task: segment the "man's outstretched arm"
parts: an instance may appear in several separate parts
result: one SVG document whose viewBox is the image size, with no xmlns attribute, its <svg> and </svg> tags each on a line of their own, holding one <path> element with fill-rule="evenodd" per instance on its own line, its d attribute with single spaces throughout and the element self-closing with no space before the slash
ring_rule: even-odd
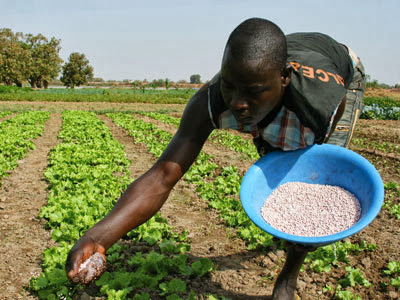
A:
<svg viewBox="0 0 400 300">
<path fill-rule="evenodd" d="M 184 111 L 179 129 L 157 162 L 145 173 L 131 184 L 119 199 L 110 213 L 85 233 L 77 242 L 69 253 L 66 264 L 66 270 L 69 278 L 73 279 L 78 272 L 80 264 L 96 252 L 105 255 L 105 251 L 129 231 L 150 219 L 161 207 L 168 197 L 171 190 L 177 182 L 189 168 L 196 158 L 213 128 L 209 116 L 207 108 L 207 97 L 208 85 L 204 85 L 190 100 Z"/>
</svg>

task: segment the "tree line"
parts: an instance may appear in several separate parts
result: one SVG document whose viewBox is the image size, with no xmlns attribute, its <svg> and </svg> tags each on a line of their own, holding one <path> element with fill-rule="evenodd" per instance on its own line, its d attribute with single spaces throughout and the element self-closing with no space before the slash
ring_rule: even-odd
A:
<svg viewBox="0 0 400 300">
<path fill-rule="evenodd" d="M 201 80 L 199 79 L 201 78 L 199 74 L 195 74 L 190 76 L 190 82 L 189 82 L 185 80 L 180 80 L 176 82 L 173 81 L 167 78 L 163 79 L 154 79 L 151 81 L 147 81 L 147 79 L 141 80 L 123 80 L 122 83 L 130 84 L 135 89 L 141 89 L 143 90 L 147 88 L 154 88 L 152 89 L 160 88 L 164 88 L 168 90 L 170 88 L 178 88 L 179 85 L 196 84 L 202 84 Z"/>
<path fill-rule="evenodd" d="M 398 83 L 392 86 L 385 83 L 381 83 L 377 81 L 379 80 L 373 79 L 372 79 L 370 75 L 366 75 L 366 87 L 368 88 L 383 89 L 400 88 L 400 83 Z"/>
<path fill-rule="evenodd" d="M 70 54 L 68 61 L 64 63 L 59 54 L 61 48 L 60 44 L 61 40 L 54 37 L 48 38 L 41 34 L 36 35 L 19 32 L 14 33 L 10 28 L 0 28 L 0 82 L 6 85 L 14 85 L 21 87 L 24 82 L 29 82 L 32 88 L 47 88 L 49 83 L 56 78 L 62 73 L 60 79 L 65 86 L 73 88 L 86 83 L 93 77 L 93 67 L 89 65 L 89 60 L 82 54 L 75 52 Z"/>
<path fill-rule="evenodd" d="M 61 40 L 54 37 L 48 38 L 40 33 L 36 35 L 19 32 L 14 32 L 9 28 L 0 28 L 0 83 L 22 87 L 23 83 L 28 82 L 32 88 L 47 88 L 49 83 L 56 80 L 61 72 L 60 81 L 66 86 L 72 88 L 85 84 L 94 79 L 93 76 L 93 68 L 84 54 L 75 52 L 70 54 L 68 61 L 64 63 L 59 54 L 61 47 Z M 160 79 L 149 82 L 136 80 L 132 82 L 133 88 L 158 87 L 164 87 L 167 89 L 174 83 L 167 78 L 165 79 Z M 200 74 L 194 74 L 190 76 L 190 83 L 201 84 Z"/>
</svg>

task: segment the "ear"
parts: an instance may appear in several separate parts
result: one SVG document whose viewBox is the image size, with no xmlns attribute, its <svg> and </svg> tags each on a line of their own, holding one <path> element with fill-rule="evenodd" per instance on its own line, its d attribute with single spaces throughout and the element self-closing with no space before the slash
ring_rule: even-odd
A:
<svg viewBox="0 0 400 300">
<path fill-rule="evenodd" d="M 289 85 L 291 78 L 291 65 L 287 63 L 283 70 L 282 69 L 281 78 L 281 84 L 283 87 L 287 87 Z"/>
</svg>

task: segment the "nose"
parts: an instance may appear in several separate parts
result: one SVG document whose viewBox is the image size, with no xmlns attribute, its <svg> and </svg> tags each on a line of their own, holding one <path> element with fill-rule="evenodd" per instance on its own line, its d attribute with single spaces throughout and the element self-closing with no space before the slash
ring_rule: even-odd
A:
<svg viewBox="0 0 400 300">
<path fill-rule="evenodd" d="M 242 112 L 246 111 L 249 107 L 249 106 L 248 102 L 244 96 L 239 93 L 236 94 L 232 96 L 231 107 L 234 111 L 238 112 Z"/>
</svg>

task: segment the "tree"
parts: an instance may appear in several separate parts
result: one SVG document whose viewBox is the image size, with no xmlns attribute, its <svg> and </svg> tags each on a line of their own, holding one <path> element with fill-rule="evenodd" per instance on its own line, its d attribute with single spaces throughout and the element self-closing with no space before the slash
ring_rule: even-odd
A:
<svg viewBox="0 0 400 300">
<path fill-rule="evenodd" d="M 193 84 L 200 84 L 201 82 L 200 77 L 202 77 L 198 74 L 194 74 L 190 76 L 190 83 Z"/>
<path fill-rule="evenodd" d="M 133 88 L 134 90 L 135 88 L 135 90 L 140 88 L 142 86 L 142 82 L 139 80 L 135 80 L 131 83 Z"/>
<path fill-rule="evenodd" d="M 15 83 L 18 86 L 22 86 L 23 81 L 29 81 L 32 87 L 38 87 L 47 86 L 48 82 L 56 78 L 61 68 L 62 59 L 59 57 L 60 45 L 60 41 L 53 37 L 49 40 L 44 36 L 40 34 L 35 36 L 31 34 L 24 35 L 20 32 L 14 34 L 11 29 L 5 28 L 0 29 L 0 81 L 8 85 Z"/>
<path fill-rule="evenodd" d="M 84 54 L 79 53 L 75 52 L 70 54 L 68 62 L 63 65 L 62 70 L 62 76 L 60 79 L 64 84 L 66 86 L 72 88 L 85 84 L 93 77 L 93 67 L 89 65 L 89 61 Z"/>
<path fill-rule="evenodd" d="M 55 79 L 58 75 L 61 69 L 62 60 L 59 55 L 60 48 L 60 40 L 53 37 L 49 40 L 41 34 L 36 35 L 28 34 L 25 37 L 24 46 L 30 51 L 30 58 L 28 64 L 28 69 L 27 80 L 33 88 L 37 87 L 40 88 L 44 87 L 47 88 L 48 82 Z"/>
<path fill-rule="evenodd" d="M 16 85 L 21 87 L 23 82 L 26 78 L 28 70 L 28 65 L 30 58 L 30 54 L 29 50 L 24 47 L 23 38 L 23 33 L 13 33 L 11 29 L 7 28 L 2 28 L 0 31 L 0 81 L 7 85 L 12 85 L 14 82 Z"/>
<path fill-rule="evenodd" d="M 165 85 L 165 81 L 162 79 L 154 79 L 154 81 L 153 79 L 151 83 L 152 85 L 152 86 L 154 89 L 158 87 L 164 87 Z"/>
</svg>

